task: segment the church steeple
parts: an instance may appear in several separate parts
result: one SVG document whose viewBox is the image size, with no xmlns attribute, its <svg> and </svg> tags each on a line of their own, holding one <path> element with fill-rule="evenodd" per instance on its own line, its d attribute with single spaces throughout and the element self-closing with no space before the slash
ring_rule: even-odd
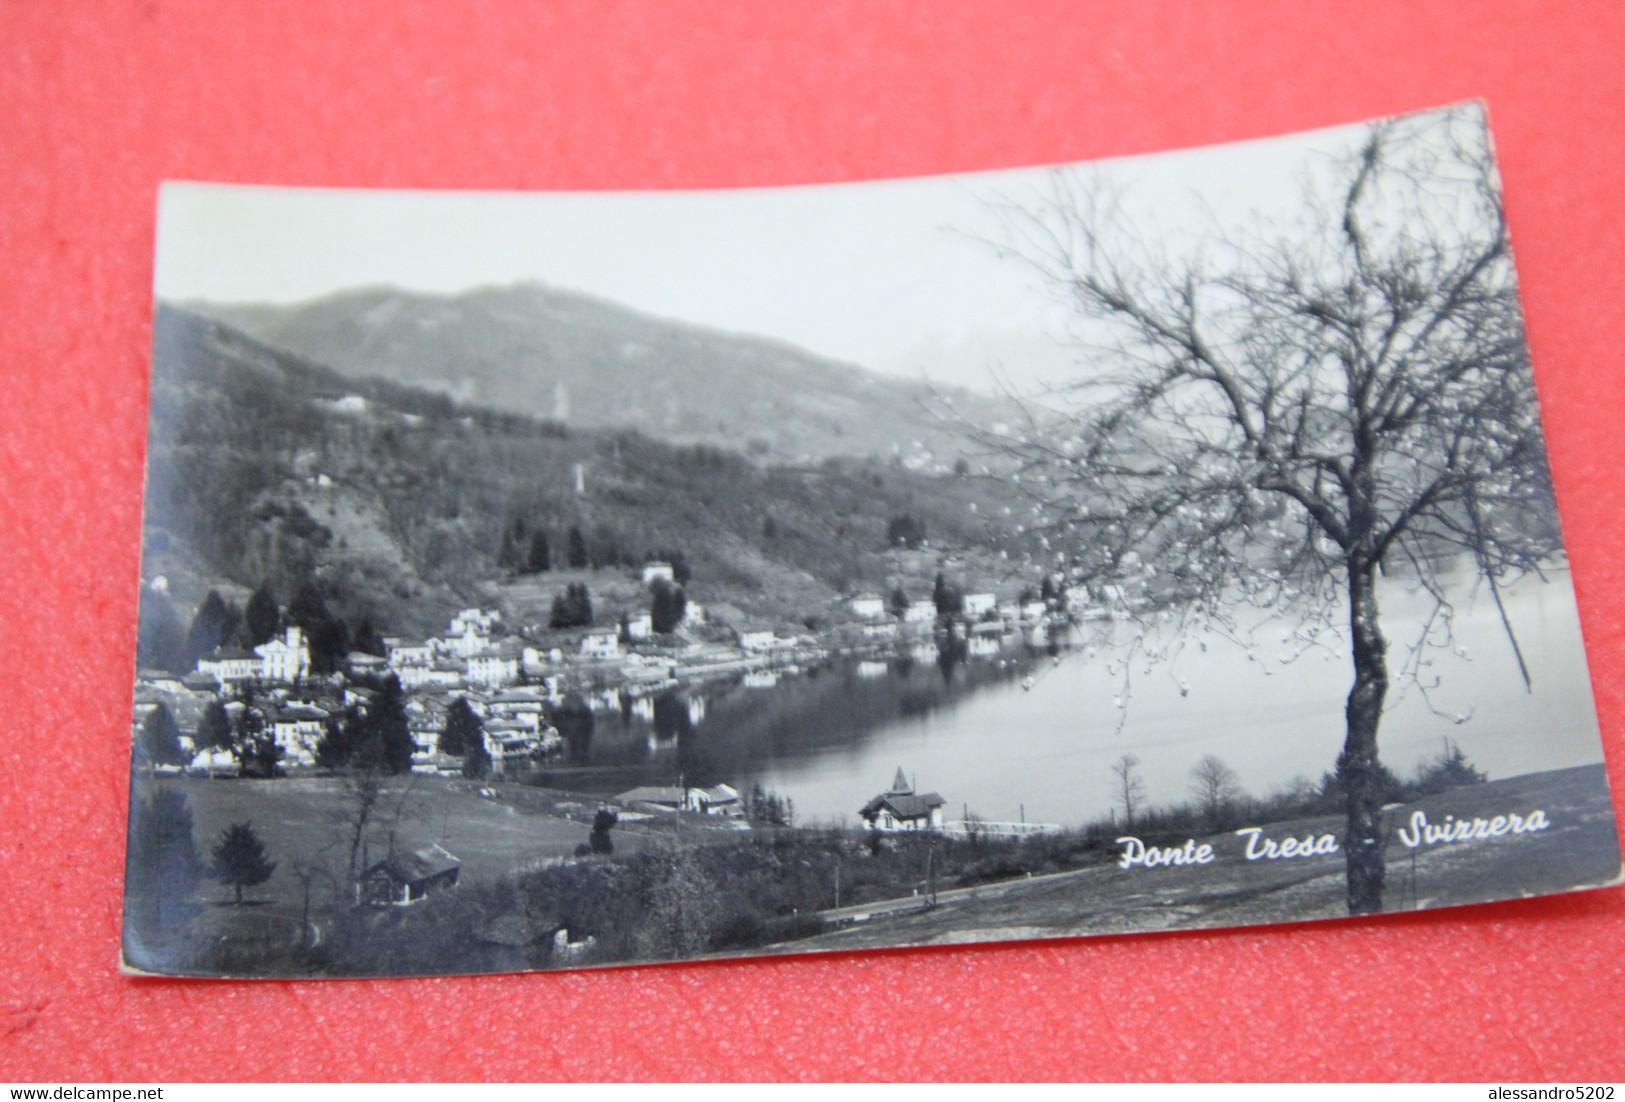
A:
<svg viewBox="0 0 1625 1102">
<path fill-rule="evenodd" d="M 896 773 L 889 795 L 897 795 L 912 794 L 913 788 L 900 765 Z"/>
</svg>

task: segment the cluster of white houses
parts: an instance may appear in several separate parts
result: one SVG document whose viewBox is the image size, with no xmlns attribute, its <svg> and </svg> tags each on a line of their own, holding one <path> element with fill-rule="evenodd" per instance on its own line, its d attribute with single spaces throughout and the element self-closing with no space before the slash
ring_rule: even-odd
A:
<svg viewBox="0 0 1625 1102">
<path fill-rule="evenodd" d="M 491 638 L 501 614 L 468 608 L 453 618 L 447 637 L 414 644 L 394 639 L 385 658 L 356 653 L 348 659 L 352 670 L 395 673 L 408 693 L 405 707 L 415 748 L 413 769 L 421 771 L 460 770 L 462 759 L 441 753 L 439 743 L 451 701 L 462 696 L 481 719 L 492 771 L 499 775 L 547 757 L 562 748 L 562 738 L 546 721 L 547 695 L 516 684 L 519 664 L 531 656 L 511 653 L 508 643 Z M 375 694 L 340 678 L 311 678 L 309 645 L 301 628 L 292 626 L 279 636 L 249 651 L 222 648 L 200 658 L 196 671 L 183 677 L 156 670 L 137 671 L 135 722 L 139 725 L 159 702 L 170 708 L 184 732 L 193 730 L 206 705 L 249 682 L 259 690 L 255 705 L 287 764 L 313 765 L 320 740 L 348 707 L 368 707 Z M 231 769 L 235 763 L 228 750 L 200 750 L 188 734 L 181 739 L 196 769 Z M 231 698 L 223 704 L 235 727 L 247 704 Z"/>
<path fill-rule="evenodd" d="M 1015 601 L 1002 606 L 995 593 L 978 592 L 962 595 L 960 614 L 968 620 L 1008 620 L 1035 621 L 1044 618 L 1050 609 L 1044 600 Z M 877 594 L 870 593 L 857 596 L 848 600 L 848 608 L 853 616 L 863 621 L 881 621 L 889 619 L 887 601 Z M 903 607 L 898 618 L 904 624 L 934 623 L 940 611 L 933 600 L 913 600 Z M 1088 604 L 1090 595 L 1087 588 L 1081 585 L 1069 588 L 1065 595 L 1070 606 L 1080 608 Z"/>
</svg>

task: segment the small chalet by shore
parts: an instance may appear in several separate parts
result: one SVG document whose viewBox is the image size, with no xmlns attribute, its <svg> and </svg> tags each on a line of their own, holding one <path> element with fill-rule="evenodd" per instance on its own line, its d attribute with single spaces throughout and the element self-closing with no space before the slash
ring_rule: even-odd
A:
<svg viewBox="0 0 1625 1102">
<path fill-rule="evenodd" d="M 942 808 L 946 801 L 937 792 L 915 793 L 913 785 L 899 766 L 890 790 L 871 799 L 858 813 L 872 830 L 882 832 L 939 831 L 943 828 Z"/>
<path fill-rule="evenodd" d="M 437 843 L 405 854 L 395 854 L 374 864 L 363 872 L 357 884 L 357 903 L 364 906 L 407 906 L 421 901 L 429 895 L 455 887 L 460 871 L 460 861 Z"/>
</svg>

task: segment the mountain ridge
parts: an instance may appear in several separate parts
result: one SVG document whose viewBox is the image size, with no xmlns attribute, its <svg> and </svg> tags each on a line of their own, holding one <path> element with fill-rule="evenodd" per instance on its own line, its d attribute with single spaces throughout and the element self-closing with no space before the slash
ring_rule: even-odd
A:
<svg viewBox="0 0 1625 1102">
<path fill-rule="evenodd" d="M 776 462 L 813 462 L 833 456 L 898 456 L 915 469 L 944 471 L 974 451 L 968 436 L 970 423 L 986 426 L 1011 417 L 1009 404 L 957 387 L 932 387 L 817 355 L 777 338 L 718 330 L 688 322 L 661 318 L 594 295 L 533 282 L 481 287 L 446 296 L 379 285 L 354 288 L 293 304 L 177 302 L 178 307 L 225 323 L 264 343 L 354 378 L 378 378 L 447 394 L 461 403 L 512 410 L 581 428 L 631 428 L 677 443 L 726 447 Z"/>
<path fill-rule="evenodd" d="M 752 461 L 736 451 L 662 441 L 633 429 L 573 429 L 519 413 L 462 405 L 442 395 L 388 380 L 356 380 L 245 335 L 225 323 L 161 304 L 155 318 L 143 575 L 165 576 L 176 595 L 195 604 L 210 587 L 230 583 L 240 594 L 267 580 L 284 599 L 306 581 L 316 581 L 337 612 L 391 631 L 426 632 L 517 572 L 514 532 L 546 535 L 555 562 L 564 558 L 572 530 L 579 530 L 601 582 L 669 549 L 684 552 L 694 571 L 693 597 L 727 602 L 768 619 L 798 621 L 854 590 L 879 590 L 898 572 L 891 525 L 906 515 L 938 545 L 993 557 L 1011 551 L 1010 569 L 1021 570 L 1028 550 L 997 482 L 907 469 L 887 459 L 836 457 L 805 467 Z M 530 585 L 558 585 L 557 567 Z"/>
</svg>

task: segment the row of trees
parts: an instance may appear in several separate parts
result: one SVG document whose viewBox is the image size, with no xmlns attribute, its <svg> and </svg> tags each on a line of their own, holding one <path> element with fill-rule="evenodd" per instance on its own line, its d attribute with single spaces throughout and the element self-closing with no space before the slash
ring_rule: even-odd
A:
<svg viewBox="0 0 1625 1102">
<path fill-rule="evenodd" d="M 690 569 L 686 555 L 680 550 L 663 547 L 649 553 L 640 553 L 614 530 L 601 526 L 589 535 L 580 525 L 572 525 L 564 533 L 561 552 L 556 552 L 554 538 L 546 525 L 528 522 L 523 516 L 513 516 L 503 529 L 498 550 L 498 565 L 513 574 L 545 574 L 561 565 L 573 570 L 637 565 L 649 560 L 664 561 L 672 564 L 677 582 L 684 585 L 689 579 Z"/>
<path fill-rule="evenodd" d="M 1302 778 L 1281 792 L 1260 799 L 1246 793 L 1236 772 L 1215 754 L 1203 755 L 1188 772 L 1188 802 L 1156 808 L 1149 807 L 1138 755 L 1125 753 L 1111 765 L 1111 785 L 1114 805 L 1122 811 L 1125 828 L 1147 827 L 1159 830 L 1226 830 L 1245 822 L 1267 823 L 1293 818 L 1337 813 L 1343 806 L 1342 784 L 1334 772 L 1327 772 L 1317 785 Z M 1385 766 L 1381 769 L 1383 803 L 1407 802 L 1461 787 L 1484 783 L 1488 775 L 1474 766 L 1454 740 L 1446 739 L 1440 754 L 1419 762 L 1410 781 L 1403 780 Z"/>
<path fill-rule="evenodd" d="M 555 596 L 549 613 L 549 627 L 554 630 L 593 626 L 595 617 L 590 590 L 584 582 L 571 582 Z M 650 585 L 650 611 L 652 628 L 656 633 L 666 634 L 674 631 L 682 622 L 687 612 L 687 600 L 685 591 L 681 584 L 674 585 L 662 578 L 655 578 Z"/>
</svg>

